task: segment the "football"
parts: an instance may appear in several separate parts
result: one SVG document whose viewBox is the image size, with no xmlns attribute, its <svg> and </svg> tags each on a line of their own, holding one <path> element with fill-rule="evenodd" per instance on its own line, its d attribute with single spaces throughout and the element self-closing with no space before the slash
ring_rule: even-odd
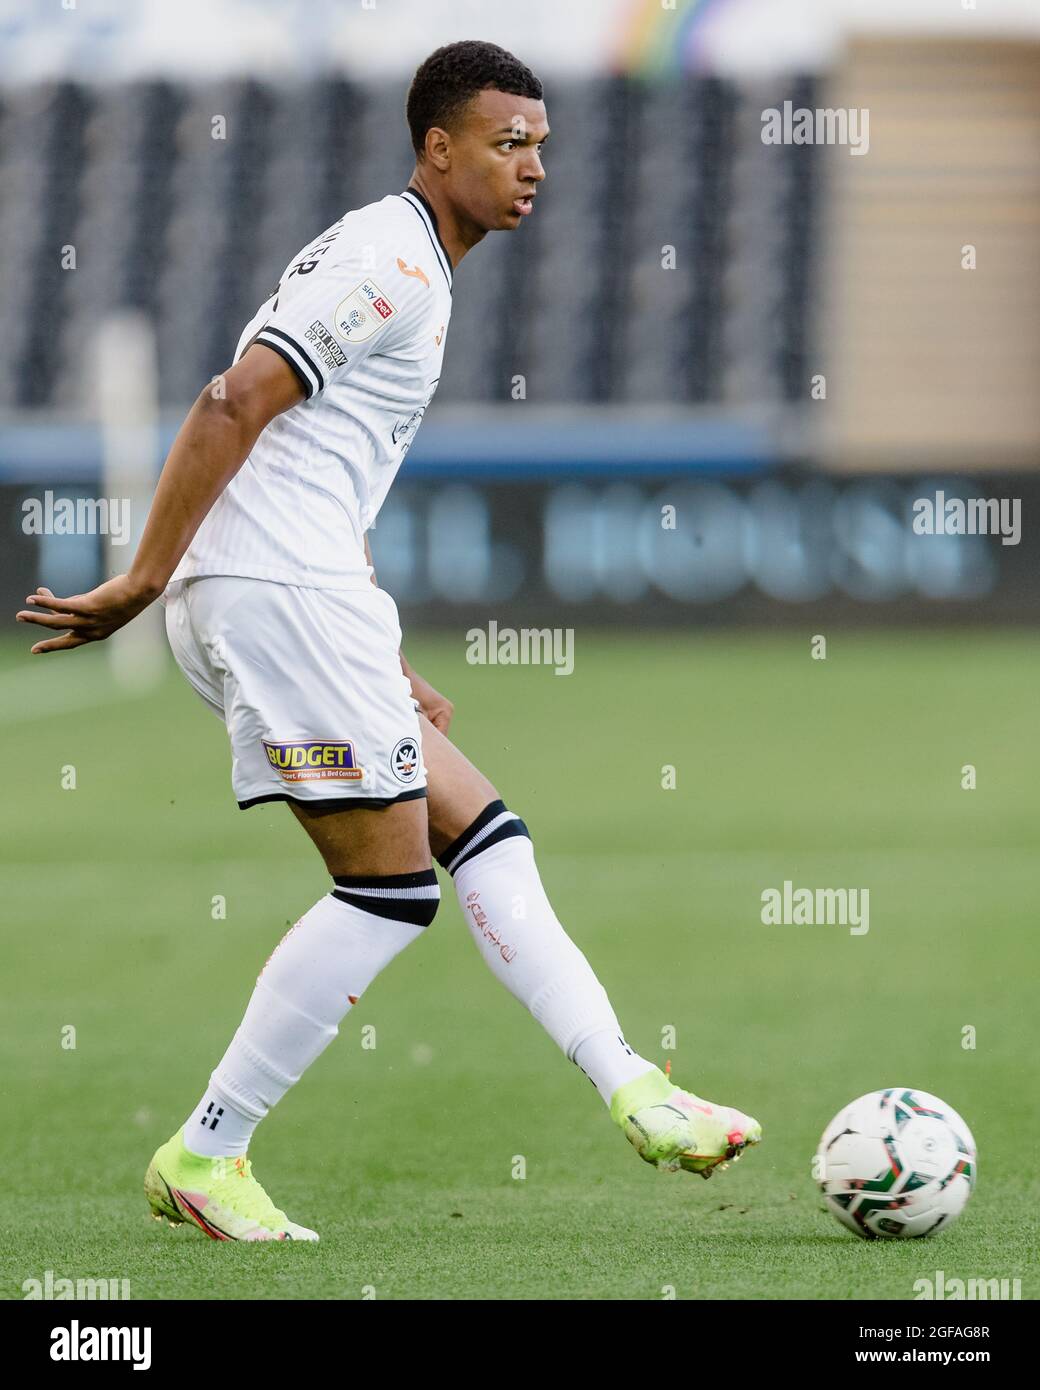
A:
<svg viewBox="0 0 1040 1390">
<path fill-rule="evenodd" d="M 936 1233 L 959 1218 L 975 1185 L 976 1151 L 972 1134 L 959 1114 L 931 1093 L 900 1086 L 865 1094 L 842 1109 L 821 1135 L 812 1170 L 831 1212 L 844 1225 L 865 1239 L 922 1237 Z"/>
</svg>

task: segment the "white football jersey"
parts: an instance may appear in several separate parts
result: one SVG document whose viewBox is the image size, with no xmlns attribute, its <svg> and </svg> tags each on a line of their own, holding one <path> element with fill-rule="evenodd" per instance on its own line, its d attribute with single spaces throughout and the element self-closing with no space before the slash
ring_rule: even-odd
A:
<svg viewBox="0 0 1040 1390">
<path fill-rule="evenodd" d="M 371 582 L 362 539 L 377 515 L 437 386 L 451 307 L 452 265 L 440 239 L 433 209 L 422 194 L 411 188 L 346 214 L 288 264 L 276 290 L 242 332 L 235 360 L 255 341 L 276 352 L 294 369 L 307 398 L 267 424 L 244 464 L 204 520 L 170 581 L 206 575 L 239 575 L 316 588 L 355 589 Z"/>
</svg>

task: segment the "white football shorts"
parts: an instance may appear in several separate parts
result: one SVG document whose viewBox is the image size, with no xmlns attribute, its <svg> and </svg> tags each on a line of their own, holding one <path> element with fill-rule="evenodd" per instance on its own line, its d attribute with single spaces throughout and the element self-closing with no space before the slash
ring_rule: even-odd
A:
<svg viewBox="0 0 1040 1390">
<path fill-rule="evenodd" d="M 232 787 L 240 808 L 277 800 L 349 807 L 378 807 L 427 795 L 416 703 L 400 665 L 401 632 L 396 604 L 389 593 L 370 584 L 356 590 L 331 591 L 242 577 L 210 576 L 174 580 L 164 593 L 167 635 L 179 667 L 206 704 L 224 720 L 232 746 Z"/>
</svg>

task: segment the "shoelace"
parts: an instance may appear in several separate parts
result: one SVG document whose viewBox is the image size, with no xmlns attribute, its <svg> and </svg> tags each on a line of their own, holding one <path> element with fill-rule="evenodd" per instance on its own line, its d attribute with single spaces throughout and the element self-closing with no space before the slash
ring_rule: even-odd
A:
<svg viewBox="0 0 1040 1390">
<path fill-rule="evenodd" d="M 285 1213 L 276 1208 L 263 1187 L 252 1173 L 251 1162 L 246 1156 L 235 1158 L 232 1171 L 213 1183 L 213 1193 L 221 1203 L 230 1207 L 237 1213 L 262 1225 L 272 1228 L 285 1224 L 287 1220 Z M 263 1205 L 261 1210 L 254 1209 L 259 1205 Z M 246 1210 L 247 1200 L 250 1206 Z"/>
</svg>

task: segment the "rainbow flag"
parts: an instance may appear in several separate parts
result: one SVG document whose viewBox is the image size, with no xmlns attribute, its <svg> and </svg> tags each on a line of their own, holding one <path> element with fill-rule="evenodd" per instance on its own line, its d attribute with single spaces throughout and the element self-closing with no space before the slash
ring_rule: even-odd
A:
<svg viewBox="0 0 1040 1390">
<path fill-rule="evenodd" d="M 666 0 L 632 0 L 630 11 L 622 21 L 622 31 L 616 46 L 613 66 L 615 71 L 643 75 L 673 75 L 694 70 L 701 65 L 706 24 L 730 0 L 671 0 L 671 7 Z"/>
</svg>

